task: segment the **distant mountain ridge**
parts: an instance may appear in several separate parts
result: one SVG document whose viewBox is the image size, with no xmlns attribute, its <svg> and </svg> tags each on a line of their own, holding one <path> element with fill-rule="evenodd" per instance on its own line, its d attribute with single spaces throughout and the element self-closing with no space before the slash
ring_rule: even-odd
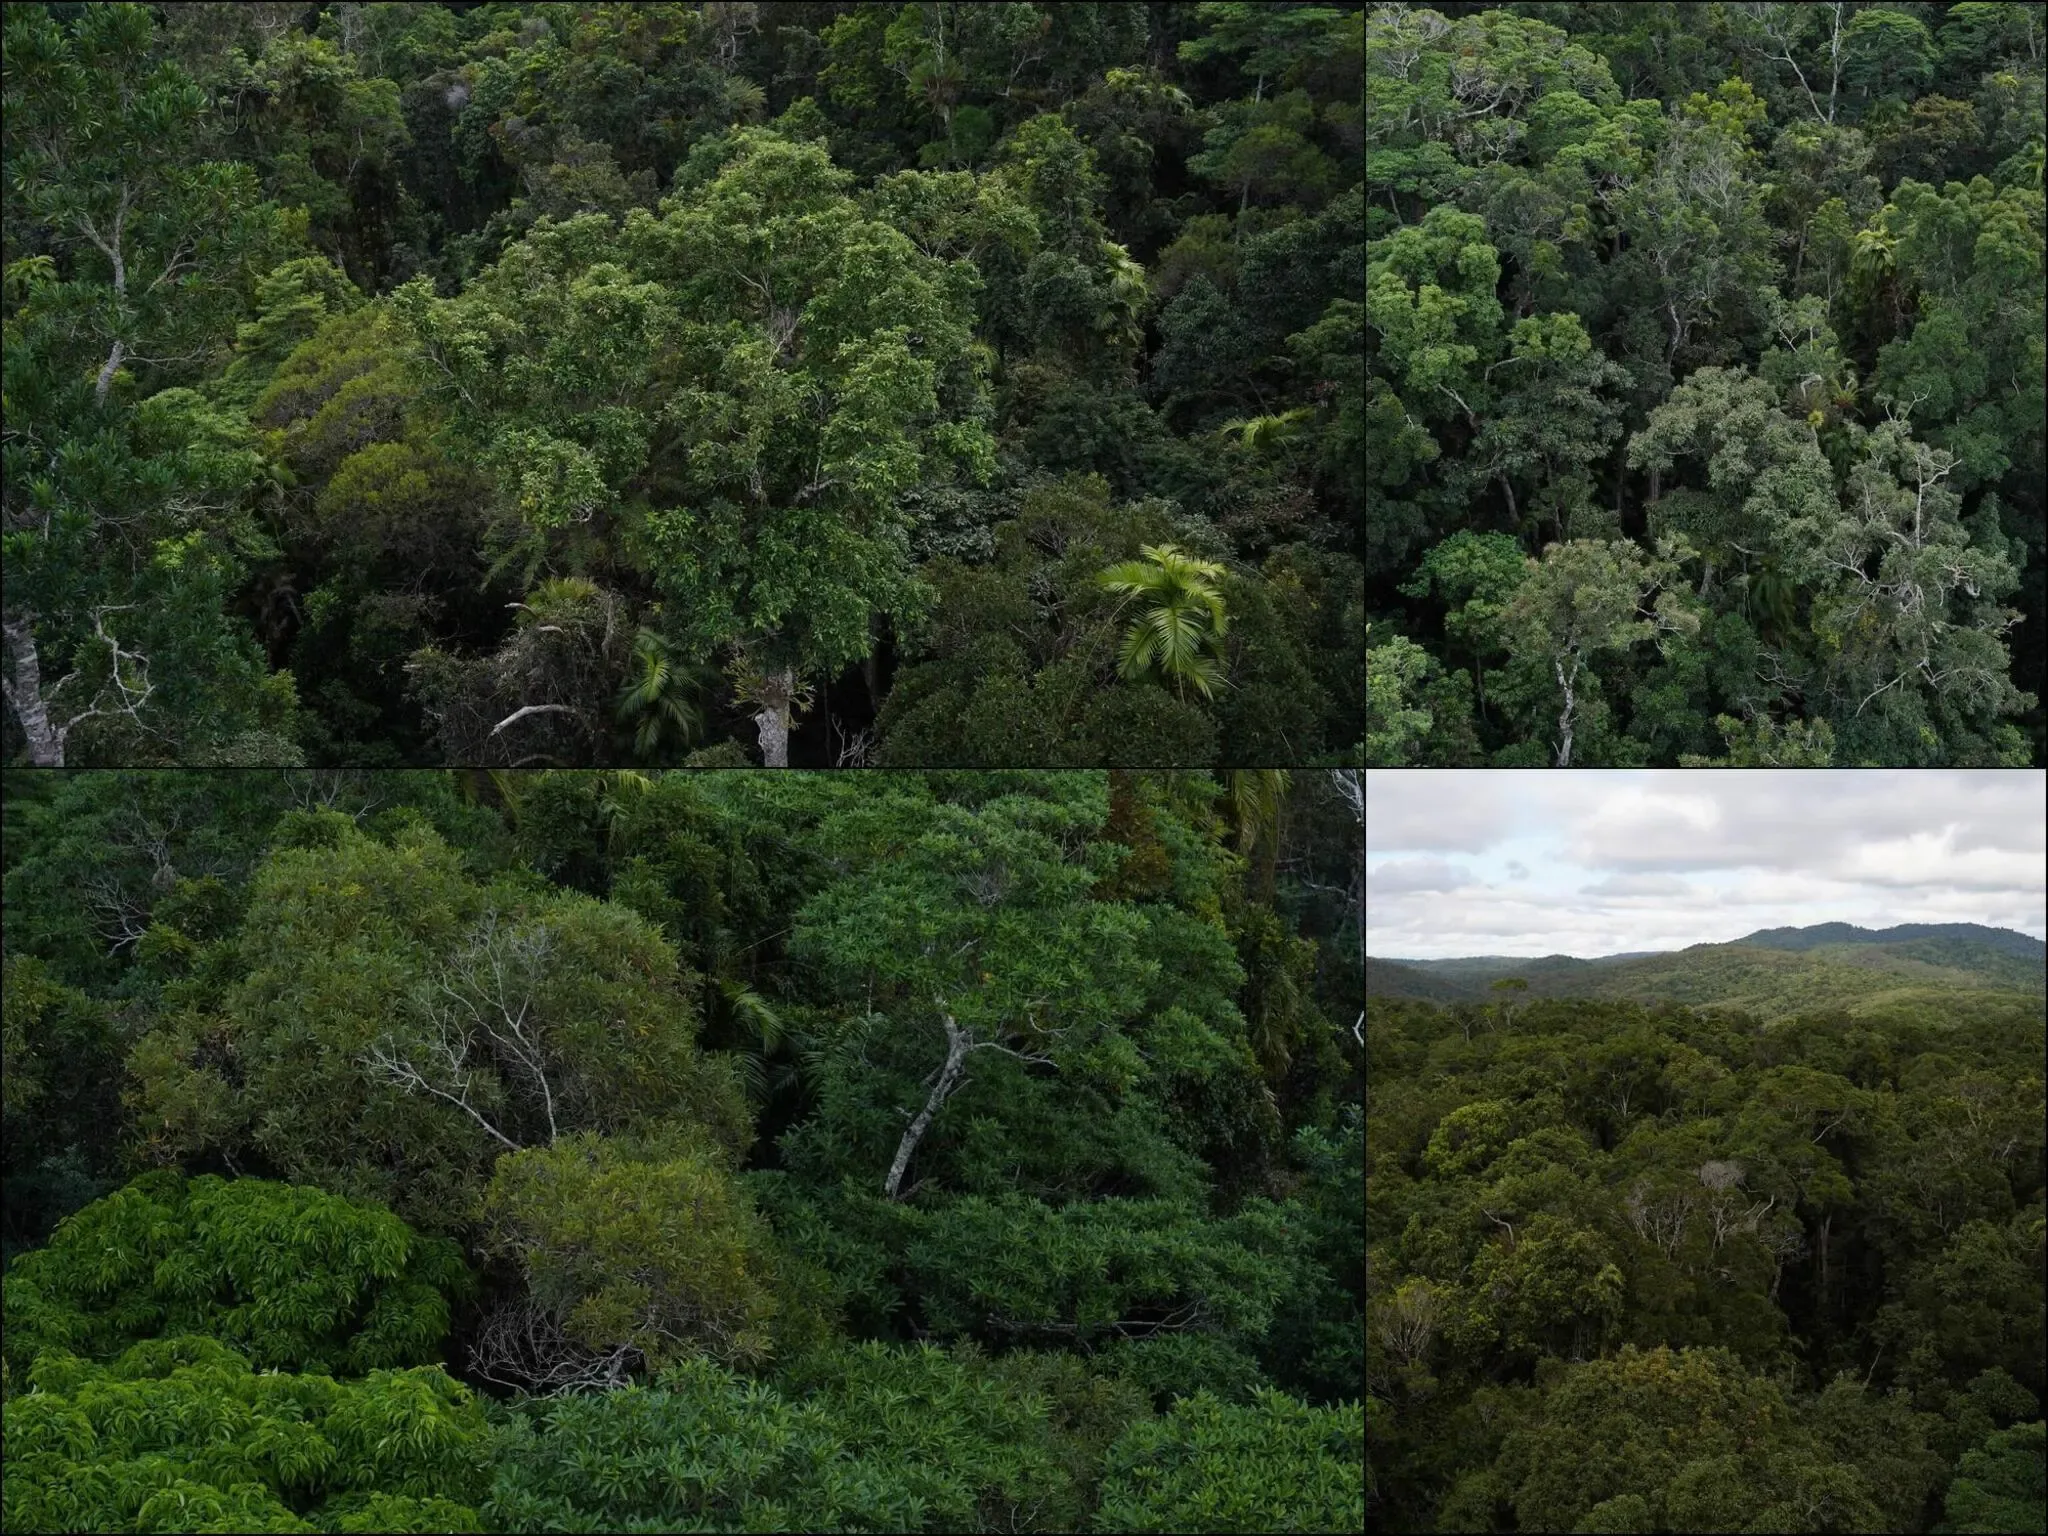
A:
<svg viewBox="0 0 2048 1536">
<path fill-rule="evenodd" d="M 1367 994 L 1445 1002 L 1490 1000 L 1492 983 L 1509 976 L 1525 980 L 1531 997 L 1589 996 L 1673 1001 L 1691 1006 L 1740 1008 L 1774 1018 L 1809 1008 L 1846 1007 L 1859 1012 L 1894 999 L 1902 992 L 1961 992 L 2048 993 L 2048 944 L 2012 930 L 1968 923 L 1904 924 L 1877 931 L 1839 922 L 1758 931 L 1736 941 L 1694 945 L 1681 950 L 1586 958 L 1558 955 L 1536 958 L 1481 956 L 1426 961 L 1368 958 Z"/>
<path fill-rule="evenodd" d="M 1478 994 L 1462 982 L 1435 977 L 1408 964 L 1376 959 L 1368 956 L 1366 962 L 1367 995 L 1414 998 L 1434 1002 L 1450 1002 L 1468 1000 Z"/>
<path fill-rule="evenodd" d="M 1790 950 L 1807 950 L 1830 944 L 1893 944 L 1926 939 L 1949 939 L 1980 944 L 2025 958 L 2040 958 L 2048 947 L 2043 941 L 2013 930 L 1969 923 L 1931 924 L 1902 924 L 1878 931 L 1838 922 L 1803 927 L 1759 930 L 1733 942 Z"/>
</svg>

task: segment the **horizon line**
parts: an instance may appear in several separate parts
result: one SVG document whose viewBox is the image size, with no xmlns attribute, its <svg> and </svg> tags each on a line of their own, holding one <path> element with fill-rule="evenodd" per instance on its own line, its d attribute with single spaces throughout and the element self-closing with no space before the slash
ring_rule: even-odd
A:
<svg viewBox="0 0 2048 1536">
<path fill-rule="evenodd" d="M 1778 931 L 1797 931 L 1836 924 L 1872 933 L 1887 931 L 1842 919 L 1830 919 L 1822 922 L 1751 929 L 1747 933 L 1726 939 L 1701 939 L 1670 946 L 1652 946 L 1593 954 L 1580 954 L 1554 949 L 1538 953 L 1491 952 L 1481 954 L 1406 955 L 1374 954 L 1368 936 L 1366 956 L 1390 963 L 1420 960 L 1515 959 L 1532 960 L 1564 958 L 1592 961 L 1627 956 L 1640 956 L 1680 953 L 1691 948 L 1740 942 L 1756 933 Z M 1921 926 L 1971 926 L 2016 934 L 2048 945 L 2048 936 L 2000 924 L 1977 922 L 1952 922 L 1944 923 L 1894 923 L 1886 927 Z"/>
</svg>

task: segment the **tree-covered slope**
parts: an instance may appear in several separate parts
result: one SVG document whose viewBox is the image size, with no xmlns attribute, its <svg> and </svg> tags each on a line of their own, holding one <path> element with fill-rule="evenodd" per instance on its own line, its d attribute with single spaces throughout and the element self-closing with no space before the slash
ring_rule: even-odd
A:
<svg viewBox="0 0 2048 1536">
<path fill-rule="evenodd" d="M 1612 957 L 1590 960 L 1564 955 L 1551 955 L 1538 958 L 1487 956 L 1397 962 L 1442 978 L 1452 978 L 1464 981 L 1484 982 L 1504 976 L 1557 975 L 1571 974 Z"/>
<path fill-rule="evenodd" d="M 2040 683 L 2048 657 L 2048 490 L 2043 165 L 2048 162 L 2048 12 L 2037 4 L 1374 4 L 1366 20 L 1365 542 L 1370 762 L 1386 766 L 2011 765 L 2048 762 Z"/>
<path fill-rule="evenodd" d="M 1407 1000 L 1373 1000 L 1367 1013 L 1367 1246 L 1368 1528 L 1387 1531 L 1524 1530 L 2022 1531 L 2039 1527 L 2044 1335 L 2044 1022 L 2039 1006 L 1974 1010 L 1960 1029 L 1944 995 L 1921 994 L 1860 1018 L 1821 1008 L 1759 1030 L 1749 1017 L 1613 999 L 1528 1000 L 1512 1018 Z"/>
<path fill-rule="evenodd" d="M 1970 923 L 1926 924 L 1901 924 L 1882 929 L 1867 929 L 1848 924 L 1832 923 L 1800 928 L 1762 929 L 1735 942 L 1794 950 L 1808 950 L 1823 946 L 1879 946 L 1888 951 L 1926 961 L 1995 969 L 2000 960 L 2016 961 L 2038 974 L 2048 956 L 2048 943 L 2014 930 Z"/>
<path fill-rule="evenodd" d="M 1907 925 L 1876 931 L 1825 923 L 1806 928 L 1766 930 L 1732 943 L 1696 945 L 1670 953 L 1585 959 L 1557 956 L 1520 961 L 1500 956 L 1413 962 L 1374 961 L 1367 982 L 1373 995 L 1445 1001 L 1499 1000 L 1491 984 L 1510 977 L 1526 981 L 1531 996 L 1598 997 L 1734 1008 L 1774 1018 L 1812 1007 L 1842 1006 L 1856 1009 L 1902 988 L 1918 993 L 2041 994 L 2044 990 L 2044 944 L 2025 935 L 1975 924 Z"/>
<path fill-rule="evenodd" d="M 1696 946 L 1674 956 L 1626 961 L 1604 967 L 1578 985 L 1531 979 L 1531 990 L 1555 996 L 1581 995 L 1731 1007 L 1773 1016 L 1829 1005 L 1853 1005 L 1884 984 L 1948 991 L 1998 991 L 2039 984 L 2039 969 L 2012 975 L 2006 962 L 1987 969 L 1974 965 L 1935 965 L 1906 954 L 1859 946 L 1794 953 L 1739 944 Z"/>
<path fill-rule="evenodd" d="M 1409 964 L 1368 958 L 1366 971 L 1367 996 L 1407 997 L 1442 1001 L 1478 998 L 1481 994 L 1480 988 L 1453 978 L 1436 975 Z"/>
</svg>

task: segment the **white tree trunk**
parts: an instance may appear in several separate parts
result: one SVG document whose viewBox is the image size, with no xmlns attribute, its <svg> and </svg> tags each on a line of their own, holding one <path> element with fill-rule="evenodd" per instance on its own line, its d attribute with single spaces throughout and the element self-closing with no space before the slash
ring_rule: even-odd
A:
<svg viewBox="0 0 2048 1536">
<path fill-rule="evenodd" d="M 5 680 L 5 697 L 20 724 L 29 747 L 31 763 L 39 767 L 63 768 L 67 729 L 52 721 L 43 695 L 39 659 L 31 620 L 25 617 L 5 622 L 4 632 L 12 673 Z"/>
<path fill-rule="evenodd" d="M 1573 740 L 1573 719 L 1575 708 L 1575 682 L 1579 667 L 1576 658 L 1571 672 L 1568 677 L 1560 660 L 1553 662 L 1557 677 L 1563 691 L 1564 699 L 1559 725 L 1560 737 L 1556 766 L 1560 768 L 1569 767 Z"/>
<path fill-rule="evenodd" d="M 758 690 L 759 711 L 753 716 L 764 765 L 771 768 L 786 768 L 788 764 L 788 739 L 790 727 L 790 706 L 794 691 L 793 670 L 786 666 L 765 676 Z"/>
<path fill-rule="evenodd" d="M 960 1031 L 951 1014 L 943 1016 L 947 1042 L 947 1055 L 938 1078 L 923 1107 L 905 1130 L 885 1181 L 885 1197 L 895 1202 L 909 1161 L 939 1108 L 957 1085 L 963 1070 L 964 1060 L 973 1044 L 969 1036 Z"/>
<path fill-rule="evenodd" d="M 122 363 L 125 353 L 125 343 L 117 338 L 113 343 L 108 356 L 96 379 L 95 390 L 95 405 L 104 406 L 115 374 Z"/>
</svg>

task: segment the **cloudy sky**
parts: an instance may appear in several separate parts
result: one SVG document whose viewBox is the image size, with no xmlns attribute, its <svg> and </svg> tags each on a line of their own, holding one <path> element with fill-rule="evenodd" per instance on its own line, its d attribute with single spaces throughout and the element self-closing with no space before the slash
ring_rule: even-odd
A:
<svg viewBox="0 0 2048 1536">
<path fill-rule="evenodd" d="M 1734 940 L 1760 928 L 1842 921 L 1876 928 L 1904 922 L 1976 922 L 2048 937 L 2048 841 L 2042 775 L 2038 770 L 1367 771 L 1367 953 L 1380 957 L 1596 955 Z"/>
</svg>

